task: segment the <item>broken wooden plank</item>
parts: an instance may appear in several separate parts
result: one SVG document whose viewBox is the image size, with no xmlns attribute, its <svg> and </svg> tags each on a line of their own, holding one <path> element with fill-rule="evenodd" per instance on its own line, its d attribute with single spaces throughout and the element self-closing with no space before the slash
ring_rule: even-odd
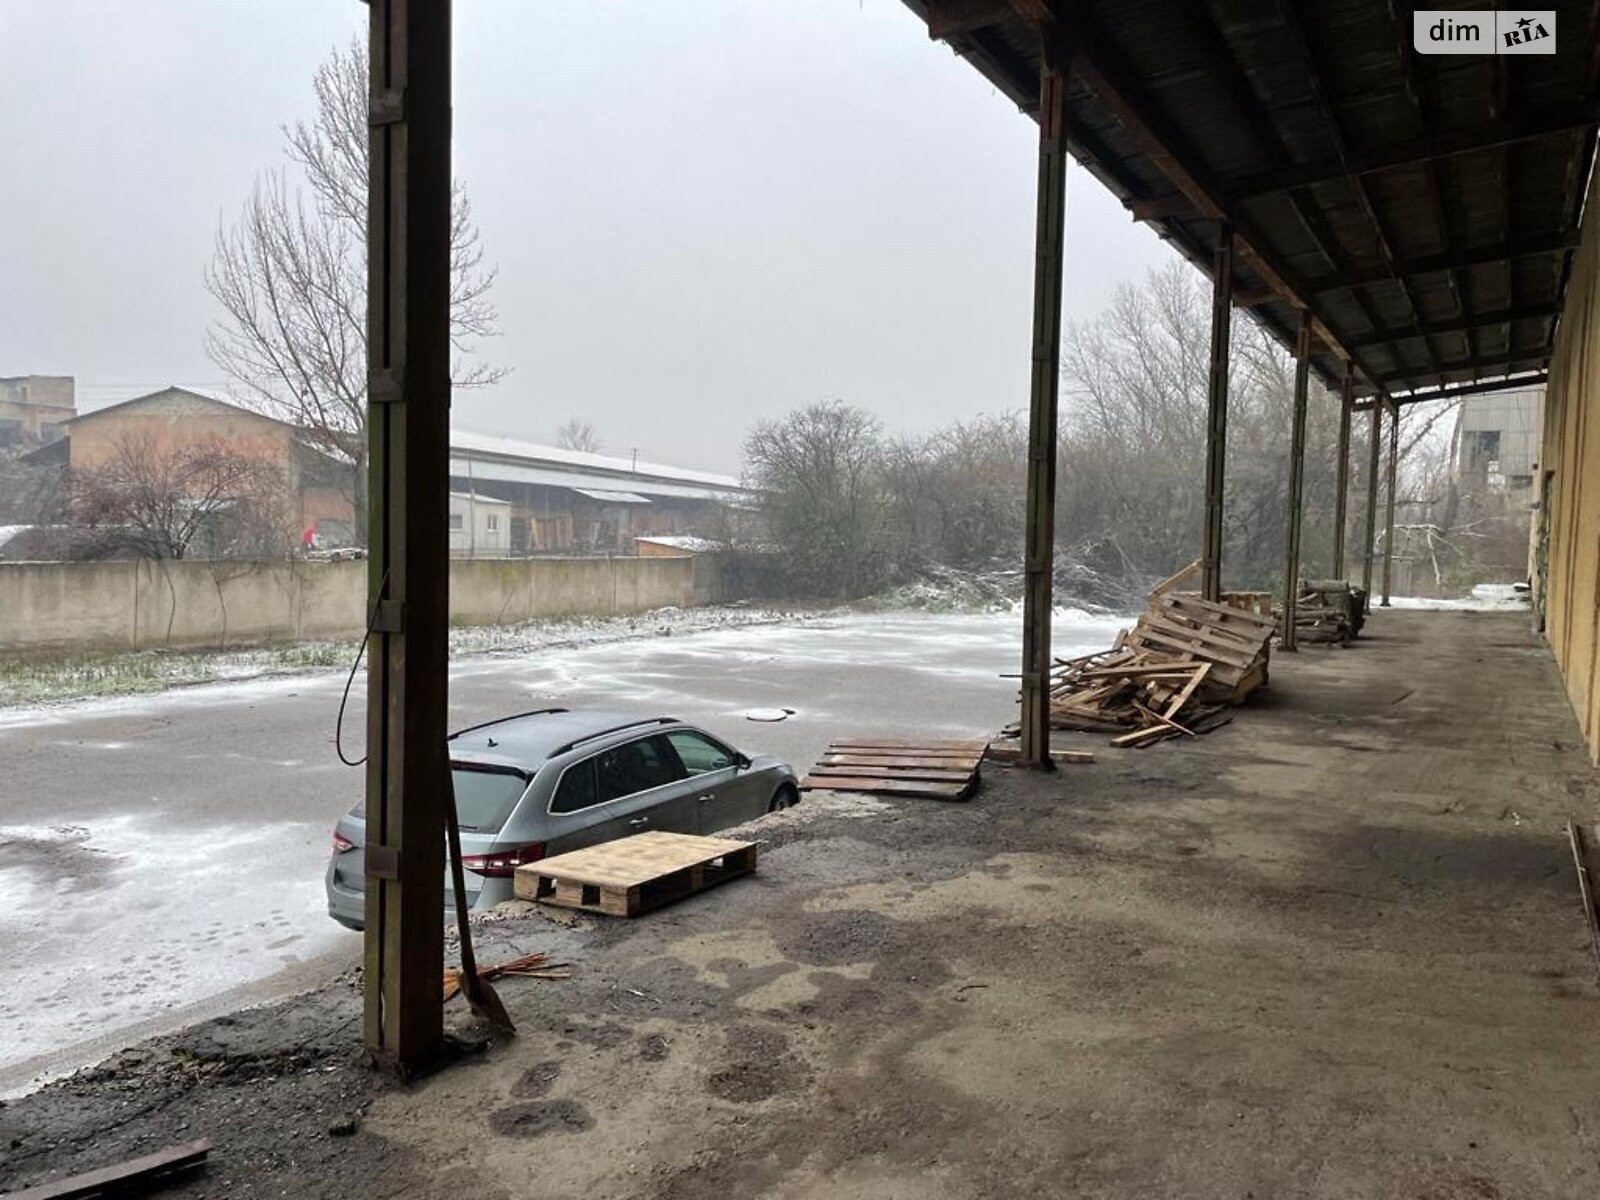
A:
<svg viewBox="0 0 1600 1200">
<path fill-rule="evenodd" d="M 1591 938 L 1591 945 L 1596 961 L 1597 970 L 1600 970 L 1600 913 L 1596 907 L 1594 869 L 1590 860 L 1583 831 L 1577 823 L 1568 821 L 1567 830 L 1576 868 L 1581 902 Z"/>
<path fill-rule="evenodd" d="M 1209 662 L 1202 662 L 1195 670 L 1192 678 L 1169 703 L 1163 714 L 1163 719 L 1169 720 L 1175 717 L 1210 673 L 1213 665 Z"/>
<path fill-rule="evenodd" d="M 974 768 L 981 758 L 981 754 L 972 754 L 960 760 L 904 755 L 898 756 L 848 755 L 827 753 L 819 761 L 819 765 L 830 766 L 869 766 L 915 768 L 953 769 L 958 764 Z"/>
<path fill-rule="evenodd" d="M 1170 576 L 1158 583 L 1151 589 L 1149 596 L 1153 600 L 1175 589 L 1190 578 L 1200 570 L 1202 563 L 1202 559 L 1196 559 Z"/>
<path fill-rule="evenodd" d="M 1095 762 L 1093 752 L 1080 750 L 1053 749 L 1049 752 L 1052 760 L 1059 763 L 1074 764 L 1088 764 Z M 988 756 L 998 762 L 1007 763 L 1015 762 L 1021 759 L 1020 746 L 990 744 L 988 752 Z"/>
<path fill-rule="evenodd" d="M 911 781 L 907 780 L 840 776 L 820 776 L 808 775 L 800 782 L 801 791 L 824 791 L 857 792 L 914 797 L 961 800 L 967 797 L 973 785 L 971 781 L 961 784 Z"/>
<path fill-rule="evenodd" d="M 972 774 L 971 768 L 960 770 L 951 769 L 882 767 L 874 766 L 841 766 L 817 764 L 809 772 L 812 777 L 834 776 L 843 777 L 900 778 L 931 782 L 965 782 Z"/>
<path fill-rule="evenodd" d="M 212 1145 L 207 1139 L 173 1145 L 157 1152 L 110 1166 L 8 1194 L 8 1200 L 64 1200 L 126 1193 L 135 1189 L 146 1190 L 159 1181 L 178 1178 L 204 1165 Z"/>
</svg>

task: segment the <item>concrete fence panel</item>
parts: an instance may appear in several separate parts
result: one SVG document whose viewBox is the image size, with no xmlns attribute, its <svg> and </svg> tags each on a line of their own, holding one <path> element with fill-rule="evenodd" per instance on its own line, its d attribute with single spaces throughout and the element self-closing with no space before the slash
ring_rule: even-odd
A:
<svg viewBox="0 0 1600 1200">
<path fill-rule="evenodd" d="M 367 563 L 328 563 L 222 561 L 0 564 L 0 651 L 206 648 L 360 636 L 365 623 Z M 450 562 L 452 622 L 462 625 L 511 624 L 537 617 L 638 612 L 666 606 L 686 607 L 709 599 L 707 567 L 690 558 L 541 558 L 522 560 L 457 560 Z"/>
</svg>

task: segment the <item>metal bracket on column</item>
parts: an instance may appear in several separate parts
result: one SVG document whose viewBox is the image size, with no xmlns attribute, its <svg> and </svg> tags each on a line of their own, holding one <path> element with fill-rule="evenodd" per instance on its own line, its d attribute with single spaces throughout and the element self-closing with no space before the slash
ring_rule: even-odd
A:
<svg viewBox="0 0 1600 1200">
<path fill-rule="evenodd" d="M 401 402 L 404 398 L 404 374 L 401 369 L 394 367 L 381 367 L 370 370 L 368 381 L 368 403 L 389 404 Z"/>
<path fill-rule="evenodd" d="M 404 632 L 404 624 L 405 606 L 403 601 L 392 599 L 384 599 L 379 602 L 375 610 L 371 628 L 373 632 L 388 634 L 399 634 Z"/>
<path fill-rule="evenodd" d="M 405 89 L 391 89 L 372 96 L 369 102 L 368 123 L 369 127 L 377 127 L 402 123 L 405 119 Z"/>
</svg>

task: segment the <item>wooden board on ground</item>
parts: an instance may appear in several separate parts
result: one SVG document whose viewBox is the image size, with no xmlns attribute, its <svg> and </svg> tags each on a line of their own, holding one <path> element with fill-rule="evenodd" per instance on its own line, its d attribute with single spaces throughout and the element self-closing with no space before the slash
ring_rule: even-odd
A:
<svg viewBox="0 0 1600 1200">
<path fill-rule="evenodd" d="M 978 783 L 978 768 L 988 744 L 984 739 L 920 741 L 909 739 L 858 736 L 834 741 L 800 785 L 802 792 L 823 790 L 944 799 L 967 799 Z"/>
<path fill-rule="evenodd" d="M 517 898 L 608 915 L 636 916 L 756 869 L 757 843 L 658 831 L 652 831 L 570 852 L 517 868 L 513 887 Z"/>
</svg>

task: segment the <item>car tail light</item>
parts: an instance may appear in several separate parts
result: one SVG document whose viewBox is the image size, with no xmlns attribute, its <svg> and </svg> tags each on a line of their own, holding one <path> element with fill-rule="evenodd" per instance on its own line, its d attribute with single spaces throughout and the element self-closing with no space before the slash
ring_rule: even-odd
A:
<svg viewBox="0 0 1600 1200">
<path fill-rule="evenodd" d="M 356 848 L 355 843 L 335 830 L 332 836 L 332 848 L 335 855 L 346 853 Z"/>
<path fill-rule="evenodd" d="M 544 857 L 546 844 L 535 842 L 516 847 L 509 847 L 486 855 L 463 855 L 462 864 L 465 869 L 485 877 L 509 877 L 513 875 L 517 867 L 538 861 Z"/>
</svg>

